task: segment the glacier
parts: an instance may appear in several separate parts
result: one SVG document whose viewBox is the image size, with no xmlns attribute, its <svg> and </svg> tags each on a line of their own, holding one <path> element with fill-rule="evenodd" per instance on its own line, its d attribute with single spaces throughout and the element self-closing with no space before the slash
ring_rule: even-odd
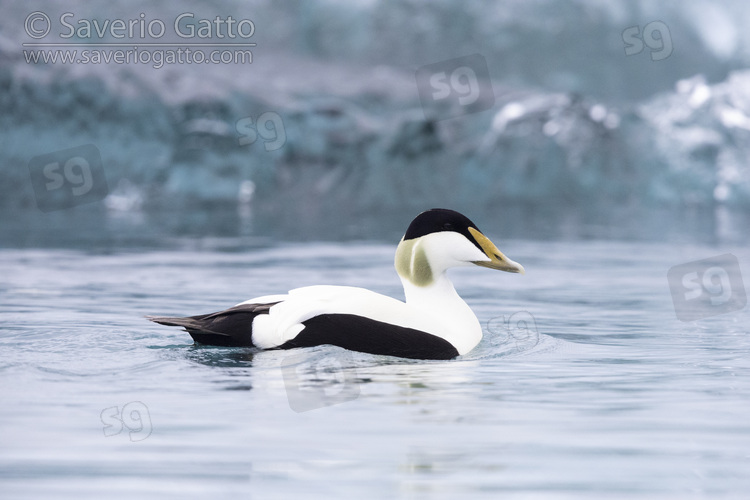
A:
<svg viewBox="0 0 750 500">
<path fill-rule="evenodd" d="M 86 209 L 105 213 L 227 208 L 279 219 L 299 218 L 315 225 L 316 214 L 333 214 L 345 220 L 369 213 L 402 213 L 442 205 L 488 214 L 507 206 L 532 206 L 553 211 L 565 209 L 623 213 L 633 207 L 673 210 L 730 210 L 745 214 L 750 207 L 750 84 L 748 34 L 737 28 L 750 12 L 741 2 L 666 2 L 657 8 L 653 2 L 538 2 L 438 2 L 427 8 L 416 2 L 354 3 L 321 0 L 312 7 L 271 6 L 263 2 L 252 2 L 259 33 L 257 55 L 249 69 L 230 65 L 212 67 L 210 76 L 201 68 L 188 66 L 156 70 L 147 66 L 27 64 L 21 55 L 18 26 L 26 12 L 17 6 L 5 7 L 16 26 L 4 20 L 0 32 L 0 191 L 0 211 L 35 210 L 35 194 L 29 182 L 28 160 L 35 155 L 82 144 L 94 144 L 101 154 L 109 188 L 107 199 Z M 491 110 L 447 117 L 445 107 L 421 105 L 413 71 L 422 64 L 474 52 L 484 55 L 491 77 L 482 83 L 495 96 Z M 625 55 L 622 31 L 664 18 L 675 50 L 665 61 Z M 263 31 L 274 19 L 288 37 Z M 169 17 L 177 7 L 161 6 L 158 14 Z M 229 1 L 226 10 L 241 9 Z M 415 18 L 407 30 L 405 17 Z"/>
</svg>

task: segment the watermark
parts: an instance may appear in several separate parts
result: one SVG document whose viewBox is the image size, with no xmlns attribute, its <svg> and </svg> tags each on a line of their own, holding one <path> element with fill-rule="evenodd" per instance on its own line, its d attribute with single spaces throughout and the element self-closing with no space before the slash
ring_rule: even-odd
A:
<svg viewBox="0 0 750 500">
<path fill-rule="evenodd" d="M 497 336 L 497 340 L 503 348 L 503 352 L 507 354 L 524 351 L 532 348 L 538 344 L 540 339 L 540 335 L 535 318 L 529 311 L 519 311 L 507 316 L 503 315 L 490 319 L 487 324 L 487 328 L 489 332 Z"/>
<path fill-rule="evenodd" d="M 354 400 L 359 397 L 360 389 L 350 353 L 345 351 L 310 360 L 309 353 L 294 354 L 284 358 L 281 366 L 289 404 L 292 410 L 299 413 Z"/>
<path fill-rule="evenodd" d="M 263 141 L 265 150 L 270 152 L 280 149 L 286 143 L 287 137 L 286 132 L 282 118 L 278 113 L 271 111 L 266 111 L 258 116 L 256 121 L 252 116 L 242 118 L 236 122 L 235 129 L 238 135 L 238 142 L 239 146 L 244 146 L 253 144 L 257 141 L 259 136 Z"/>
<path fill-rule="evenodd" d="M 687 322 L 736 311 L 742 310 L 747 304 L 747 297 L 742 278 L 738 259 L 733 254 L 724 254 L 675 266 L 669 269 L 667 275 L 677 319 Z"/>
<path fill-rule="evenodd" d="M 490 81 L 488 66 L 485 58 L 479 54 L 474 54 L 422 66 L 416 72 L 416 81 L 421 103 L 426 117 L 428 117 L 428 110 L 436 104 L 449 105 L 448 115 L 439 118 L 443 119 L 483 111 L 494 107 L 495 98 Z M 483 80 L 486 85 L 479 85 Z"/>
<path fill-rule="evenodd" d="M 175 49 L 142 49 L 138 47 L 130 49 L 104 49 L 70 50 L 57 49 L 33 50 L 23 50 L 24 58 L 27 64 L 118 64 L 150 64 L 155 69 L 161 69 L 164 65 L 185 64 L 252 64 L 252 52 L 248 50 L 216 50 L 208 51 L 192 49 L 188 47 Z"/>
<path fill-rule="evenodd" d="M 120 434 L 126 428 L 129 433 L 129 437 L 132 442 L 142 441 L 151 435 L 152 431 L 152 425 L 149 412 L 147 406 L 143 403 L 139 401 L 134 401 L 123 405 L 122 410 L 117 406 L 106 408 L 102 411 L 100 416 L 101 420 L 104 425 L 103 430 L 105 438 Z"/>
<path fill-rule="evenodd" d="M 65 12 L 55 19 L 41 11 L 35 11 L 28 14 L 24 23 L 24 30 L 32 41 L 23 43 L 23 55 L 27 64 L 110 64 L 149 64 L 157 70 L 168 64 L 251 64 L 253 60 L 251 48 L 258 44 L 248 41 L 255 33 L 255 25 L 251 19 L 235 19 L 231 16 L 217 16 L 209 19 L 197 18 L 192 12 L 184 12 L 167 21 L 160 19 L 149 19 L 143 11 L 137 16 L 129 19 L 117 18 L 77 19 L 73 12 Z"/>
<path fill-rule="evenodd" d="M 33 157 L 29 162 L 28 166 L 38 208 L 44 212 L 49 212 L 73 207 L 79 205 L 99 201 L 105 198 L 109 192 L 99 150 L 93 144 L 89 144 Z"/>
<path fill-rule="evenodd" d="M 625 52 L 626 56 L 630 56 L 640 54 L 646 46 L 650 49 L 652 61 L 657 61 L 665 59 L 671 55 L 673 50 L 673 46 L 670 32 L 666 24 L 660 21 L 653 21 L 645 25 L 641 33 L 640 26 L 634 26 L 626 28 L 622 33 L 622 39 L 625 45 Z"/>
</svg>

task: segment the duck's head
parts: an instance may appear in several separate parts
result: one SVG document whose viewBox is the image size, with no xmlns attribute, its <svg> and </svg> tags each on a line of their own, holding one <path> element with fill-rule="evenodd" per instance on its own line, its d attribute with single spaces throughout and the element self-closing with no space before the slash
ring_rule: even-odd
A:
<svg viewBox="0 0 750 500">
<path fill-rule="evenodd" d="M 395 266 L 399 276 L 418 286 L 427 286 L 433 283 L 436 277 L 444 273 L 448 268 L 462 266 L 475 265 L 515 273 L 525 273 L 523 266 L 506 257 L 476 226 L 471 220 L 456 211 L 445 209 L 431 209 L 418 215 L 410 224 L 396 251 Z"/>
</svg>

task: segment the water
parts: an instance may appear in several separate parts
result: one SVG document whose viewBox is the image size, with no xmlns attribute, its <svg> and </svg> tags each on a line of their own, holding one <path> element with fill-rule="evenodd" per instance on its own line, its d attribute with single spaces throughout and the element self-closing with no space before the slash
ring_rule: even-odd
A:
<svg viewBox="0 0 750 500">
<path fill-rule="evenodd" d="M 477 268 L 452 270 L 453 282 L 486 327 L 484 340 L 472 353 L 453 361 L 416 361 L 349 353 L 331 346 L 280 352 L 195 346 L 185 332 L 148 323 L 145 314 L 176 315 L 214 311 L 253 296 L 319 283 L 361 286 L 395 296 L 403 296 L 391 262 L 394 246 L 380 243 L 272 243 L 247 238 L 209 240 L 181 248 L 96 251 L 65 249 L 0 250 L 1 337 L 0 486 L 4 498 L 201 498 L 233 495 L 250 498 L 740 498 L 750 492 L 750 378 L 748 308 L 688 323 L 676 320 L 666 273 L 674 265 L 730 251 L 737 256 L 747 277 L 749 253 L 744 249 L 602 241 L 504 241 L 500 248 L 527 268 L 526 277 Z M 315 408 L 299 412 L 302 393 Z"/>
</svg>

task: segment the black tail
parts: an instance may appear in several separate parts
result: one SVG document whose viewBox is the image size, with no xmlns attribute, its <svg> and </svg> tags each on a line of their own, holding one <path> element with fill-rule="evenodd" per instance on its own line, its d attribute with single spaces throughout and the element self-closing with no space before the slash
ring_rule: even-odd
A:
<svg viewBox="0 0 750 500">
<path fill-rule="evenodd" d="M 190 334 L 194 341 L 202 344 L 237 347 L 242 346 L 252 347 L 252 321 L 258 314 L 267 314 L 272 306 L 279 302 L 264 304 L 245 304 L 236 306 L 223 311 L 202 315 L 178 318 L 174 317 L 157 317 L 147 316 L 149 320 L 163 325 L 183 327 Z"/>
</svg>

